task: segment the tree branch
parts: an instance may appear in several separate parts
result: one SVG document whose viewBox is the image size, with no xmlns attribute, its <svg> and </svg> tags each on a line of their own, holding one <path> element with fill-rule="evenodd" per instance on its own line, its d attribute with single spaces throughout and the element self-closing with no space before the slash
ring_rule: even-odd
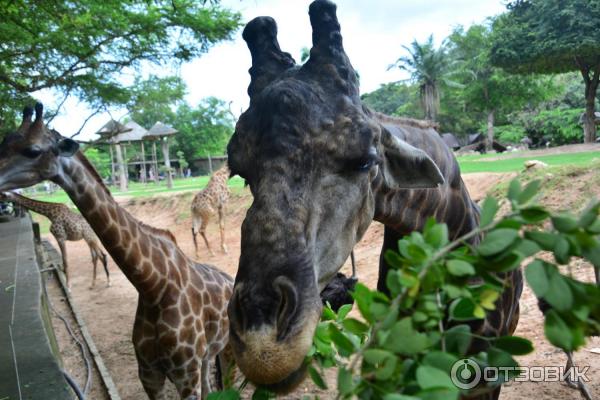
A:
<svg viewBox="0 0 600 400">
<path fill-rule="evenodd" d="M 91 118 L 100 113 L 104 108 L 104 106 L 101 106 L 98 108 L 91 114 L 86 118 L 81 126 L 77 132 L 73 134 L 70 138 L 72 139 L 76 136 L 79 135 L 84 128 L 85 126 Z"/>
</svg>

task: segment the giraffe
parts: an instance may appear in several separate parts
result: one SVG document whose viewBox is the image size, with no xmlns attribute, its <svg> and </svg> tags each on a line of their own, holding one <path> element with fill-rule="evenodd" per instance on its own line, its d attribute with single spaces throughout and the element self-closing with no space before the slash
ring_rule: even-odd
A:
<svg viewBox="0 0 600 400">
<path fill-rule="evenodd" d="M 214 215 L 216 210 L 218 214 L 222 251 L 226 254 L 228 253 L 225 241 L 224 213 L 226 204 L 229 198 L 229 190 L 227 183 L 230 176 L 230 171 L 228 165 L 224 164 L 221 168 L 214 172 L 205 188 L 195 195 L 191 205 L 192 223 L 192 235 L 196 253 L 198 257 L 198 246 L 196 238 L 197 234 L 200 233 L 211 255 L 214 255 L 206 236 L 206 228 L 210 218 Z"/>
<path fill-rule="evenodd" d="M 396 249 L 400 237 L 422 228 L 429 216 L 447 224 L 450 238 L 457 238 L 478 226 L 479 208 L 470 198 L 455 157 L 429 122 L 388 117 L 370 110 L 361 103 L 357 76 L 344 50 L 335 4 L 327 0 L 315 0 L 309 8 L 313 44 L 308 61 L 300 66 L 278 46 L 276 21 L 269 17 L 258 17 L 248 23 L 242 33 L 252 57 L 249 107 L 240 117 L 228 146 L 228 161 L 232 174 L 239 174 L 249 185 L 254 199 L 242 224 L 240 260 L 233 293 L 228 307 L 231 343 L 237 365 L 250 381 L 280 392 L 291 390 L 305 377 L 305 357 L 312 344 L 312 338 L 322 310 L 319 294 L 342 266 L 373 219 L 385 224 L 383 245 L 380 259 L 378 289 L 388 292 L 385 283 L 389 267 L 382 255 L 389 249 Z M 504 275 L 505 290 L 496 303 L 496 309 L 473 329 L 476 334 L 493 336 L 513 333 L 518 317 L 518 301 L 522 288 L 522 273 L 518 270 Z"/>
<path fill-rule="evenodd" d="M 232 278 L 215 267 L 193 262 L 178 248 L 172 233 L 143 224 L 117 204 L 93 167 L 79 150 L 76 142 L 46 128 L 43 121 L 43 106 L 38 103 L 35 108 L 35 121 L 31 121 L 33 110 L 26 107 L 22 124 L 16 132 L 6 137 L 0 146 L 0 192 L 29 186 L 48 179 L 62 187 L 79 209 L 109 253 L 139 294 L 132 339 L 138 364 L 139 377 L 149 399 L 162 399 L 165 395 L 165 382 L 167 378 L 174 383 L 181 398 L 190 399 L 205 398 L 211 390 L 210 373 L 212 363 L 217 355 L 221 371 L 230 371 L 227 354 L 228 324 L 226 305 L 232 292 Z"/>
<path fill-rule="evenodd" d="M 50 231 L 55 238 L 61 251 L 64 272 L 66 276 L 67 288 L 71 290 L 70 270 L 67 258 L 66 241 L 78 241 L 83 239 L 87 244 L 90 250 L 93 264 L 93 277 L 90 289 L 94 289 L 97 273 L 97 263 L 99 259 L 104 267 L 107 279 L 107 287 L 111 286 L 109 272 L 107 264 L 107 256 L 102 250 L 100 243 L 96 235 L 87 222 L 81 215 L 70 210 L 67 206 L 63 204 L 40 201 L 31 199 L 12 192 L 0 193 L 0 199 L 5 199 L 44 216 L 50 220 Z"/>
</svg>

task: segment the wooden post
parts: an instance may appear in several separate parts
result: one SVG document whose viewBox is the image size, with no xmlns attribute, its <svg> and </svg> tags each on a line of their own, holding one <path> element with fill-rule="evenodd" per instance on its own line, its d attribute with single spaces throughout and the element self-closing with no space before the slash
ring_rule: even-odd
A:
<svg viewBox="0 0 600 400">
<path fill-rule="evenodd" d="M 142 179 L 142 183 L 146 183 L 146 165 L 145 152 L 144 143 L 142 139 L 141 142 L 141 150 L 142 158 L 141 169 Z"/>
<path fill-rule="evenodd" d="M 153 160 L 154 178 L 156 184 L 158 184 L 159 183 L 158 170 L 157 151 L 156 150 L 156 142 L 154 139 L 152 143 L 153 156 Z"/>
<path fill-rule="evenodd" d="M 165 137 L 161 140 L 162 149 L 166 171 L 167 186 L 170 190 L 173 186 L 173 184 L 171 172 L 171 165 L 169 155 L 169 148 L 168 137 L 169 136 Z"/>
<path fill-rule="evenodd" d="M 115 186 L 115 167 L 113 149 L 113 145 L 111 144 L 109 144 L 109 148 L 111 161 L 111 185 Z"/>
<path fill-rule="evenodd" d="M 118 142 L 115 146 L 117 160 L 119 172 L 119 187 L 121 191 L 126 191 L 127 189 L 127 179 L 125 171 L 123 157 L 120 144 Z"/>
<path fill-rule="evenodd" d="M 209 173 L 211 176 L 213 173 L 212 160 L 210 154 L 208 154 Z"/>
</svg>

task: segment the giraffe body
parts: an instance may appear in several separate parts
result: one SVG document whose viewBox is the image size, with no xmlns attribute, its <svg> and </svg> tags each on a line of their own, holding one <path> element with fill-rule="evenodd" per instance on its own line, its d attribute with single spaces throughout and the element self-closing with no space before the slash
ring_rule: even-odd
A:
<svg viewBox="0 0 600 400">
<path fill-rule="evenodd" d="M 223 167 L 213 173 L 206 187 L 196 194 L 191 204 L 192 224 L 192 233 L 196 254 L 198 255 L 197 233 L 201 235 L 206 245 L 209 252 L 214 255 L 206 235 L 206 229 L 209 222 L 216 214 L 218 218 L 220 233 L 222 251 L 227 254 L 227 248 L 225 242 L 225 231 L 224 218 L 225 208 L 228 201 L 230 192 L 227 183 L 230 175 L 230 171 L 226 163 Z"/>
<path fill-rule="evenodd" d="M 107 286 L 111 285 L 110 280 L 110 276 L 107 264 L 107 255 L 103 250 L 96 235 L 87 222 L 81 215 L 70 210 L 66 205 L 57 203 L 46 202 L 35 200 L 11 192 L 3 194 L 5 198 L 20 205 L 25 208 L 43 215 L 51 221 L 50 231 L 55 238 L 60 248 L 63 261 L 63 267 L 65 272 L 68 289 L 71 289 L 70 268 L 67 258 L 66 242 L 84 240 L 90 249 L 93 265 L 93 276 L 90 288 L 94 287 L 96 282 L 98 261 L 101 262 L 105 271 L 107 280 Z"/>
<path fill-rule="evenodd" d="M 227 347 L 229 324 L 225 308 L 232 291 L 233 279 L 213 266 L 195 263 L 180 250 L 170 232 L 154 228 L 142 223 L 117 204 L 93 167 L 78 149 L 77 143 L 46 128 L 42 121 L 43 107 L 37 103 L 35 122 L 31 121 L 32 110 L 25 109 L 23 122 L 17 132 L 10 135 L 0 145 L 0 191 L 30 186 L 44 180 L 52 180 L 65 190 L 124 274 L 137 290 L 139 295 L 132 339 L 138 363 L 139 378 L 150 399 L 163 399 L 165 393 L 164 386 L 166 378 L 174 383 L 182 399 L 206 398 L 212 388 L 210 380 L 211 364 L 217 354 L 222 362 L 221 371 L 230 371 Z"/>
</svg>

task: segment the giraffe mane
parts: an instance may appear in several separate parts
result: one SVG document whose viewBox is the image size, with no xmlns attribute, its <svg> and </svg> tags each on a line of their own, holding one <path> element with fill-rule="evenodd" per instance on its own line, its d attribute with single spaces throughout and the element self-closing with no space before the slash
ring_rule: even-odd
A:
<svg viewBox="0 0 600 400">
<path fill-rule="evenodd" d="M 113 197 L 109 190 L 104 183 L 98 172 L 88 159 L 87 159 L 81 151 L 78 151 L 75 155 L 76 159 L 88 170 L 105 192 L 107 195 Z"/>
<path fill-rule="evenodd" d="M 153 233 L 161 236 L 166 239 L 171 241 L 176 245 L 177 245 L 177 241 L 175 236 L 174 235 L 170 230 L 166 229 L 157 228 L 150 225 L 144 223 L 138 220 L 140 225 L 142 228 L 150 233 Z"/>
</svg>

